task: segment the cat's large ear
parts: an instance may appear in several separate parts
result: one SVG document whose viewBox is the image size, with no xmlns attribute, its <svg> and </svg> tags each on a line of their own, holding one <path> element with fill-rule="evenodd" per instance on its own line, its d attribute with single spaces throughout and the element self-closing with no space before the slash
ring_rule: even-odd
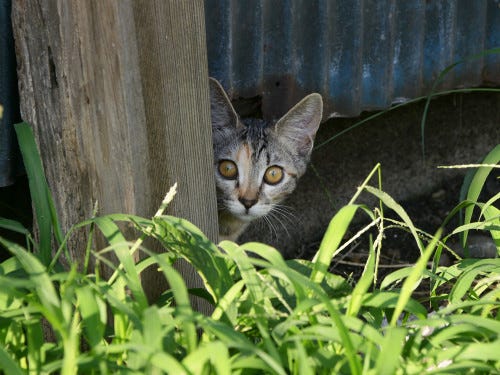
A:
<svg viewBox="0 0 500 375">
<path fill-rule="evenodd" d="M 209 80 L 211 110 L 211 118 L 213 130 L 218 131 L 224 131 L 225 128 L 230 127 L 236 128 L 238 125 L 238 117 L 227 95 L 219 82 L 215 79 L 210 77 Z"/>
<path fill-rule="evenodd" d="M 282 117 L 275 125 L 275 130 L 280 138 L 284 139 L 289 145 L 295 149 L 298 155 L 308 157 L 312 150 L 314 139 L 322 118 L 323 104 L 321 95 L 316 92 L 305 97 Z"/>
</svg>

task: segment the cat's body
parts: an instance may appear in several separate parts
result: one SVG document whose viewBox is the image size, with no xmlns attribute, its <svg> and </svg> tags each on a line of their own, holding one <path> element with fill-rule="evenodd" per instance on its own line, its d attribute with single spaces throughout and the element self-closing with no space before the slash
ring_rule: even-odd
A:
<svg viewBox="0 0 500 375">
<path fill-rule="evenodd" d="M 311 152 L 315 135 L 322 117 L 322 102 L 320 94 L 311 94 L 301 101 L 276 123 L 269 123 L 263 120 L 253 119 L 240 119 L 234 110 L 225 92 L 216 80 L 210 79 L 210 86 L 212 126 L 213 130 L 214 160 L 219 216 L 219 238 L 234 240 L 241 234 L 251 221 L 266 215 L 289 195 L 295 189 L 298 178 L 304 174 Z"/>
</svg>

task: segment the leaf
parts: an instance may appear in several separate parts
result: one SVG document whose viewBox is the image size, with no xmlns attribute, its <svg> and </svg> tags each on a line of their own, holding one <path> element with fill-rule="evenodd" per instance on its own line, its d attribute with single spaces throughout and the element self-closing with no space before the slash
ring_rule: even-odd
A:
<svg viewBox="0 0 500 375">
<path fill-rule="evenodd" d="M 226 294 L 219 299 L 219 302 L 214 310 L 211 317 L 216 321 L 221 319 L 224 313 L 229 318 L 230 322 L 235 325 L 237 316 L 237 310 L 235 306 L 235 303 L 240 296 L 241 298 L 242 291 L 245 286 L 244 280 L 238 280 L 226 293 Z"/>
<path fill-rule="evenodd" d="M 22 224 L 17 221 L 4 218 L 0 217 L 0 228 L 2 228 L 18 233 L 22 234 L 26 236 L 29 236 L 30 234 L 29 230 L 25 228 Z"/>
<path fill-rule="evenodd" d="M 352 204 L 342 207 L 339 211 L 331 220 L 320 245 L 320 247 L 313 260 L 314 266 L 310 279 L 316 283 L 321 283 L 326 274 L 326 273 L 331 261 L 357 210 L 361 206 Z"/>
<path fill-rule="evenodd" d="M 405 338 L 407 333 L 406 329 L 398 327 L 389 327 L 386 328 L 386 332 L 383 340 L 380 345 L 380 348 L 376 363 L 375 374 L 394 374 L 396 370 L 401 367 L 401 354 L 405 344 Z"/>
<path fill-rule="evenodd" d="M 369 186 L 364 187 L 368 192 L 372 194 L 382 201 L 386 206 L 396 212 L 403 221 L 407 226 L 413 236 L 421 254 L 423 253 L 423 245 L 418 235 L 418 233 L 412 221 L 402 206 L 397 203 L 393 198 L 386 193 L 379 189 Z"/>
<path fill-rule="evenodd" d="M 337 298 L 345 296 L 351 293 L 352 289 L 351 285 L 341 276 L 334 274 L 330 273 L 326 273 L 324 279 L 320 284 L 322 288 L 330 298 Z M 305 277 L 309 277 L 314 266 L 314 264 L 310 261 L 302 259 L 294 259 L 286 261 L 287 266 L 291 269 L 298 272 Z"/>
<path fill-rule="evenodd" d="M 240 271 L 241 276 L 245 283 L 246 287 L 249 291 L 252 298 L 252 303 L 260 304 L 264 297 L 264 292 L 259 277 L 257 276 L 257 272 L 251 261 L 249 257 L 246 253 L 244 247 L 247 245 L 242 245 L 229 248 L 231 247 L 226 247 L 227 252 L 228 250 L 228 255 L 237 265 Z"/>
<path fill-rule="evenodd" d="M 16 257 L 11 257 L 0 263 L 0 275 L 7 275 L 22 269 L 22 265 Z"/>
<path fill-rule="evenodd" d="M 89 285 L 86 285 L 76 289 L 76 293 L 78 301 L 78 306 L 82 319 L 83 327 L 91 347 L 97 346 L 103 338 L 106 324 L 106 310 L 104 302 L 96 295 L 94 293 Z"/>
<path fill-rule="evenodd" d="M 350 370 L 352 374 L 360 374 L 362 366 L 352 341 L 350 333 L 344 323 L 344 319 L 339 312 L 320 285 L 299 273 L 289 268 L 285 269 L 280 269 L 280 271 L 288 277 L 295 285 L 299 285 L 306 290 L 310 291 L 311 298 L 317 298 L 322 304 L 316 303 L 317 307 L 321 306 L 329 315 L 329 319 L 332 325 L 335 326 L 339 333 L 345 352 L 345 356 L 349 364 Z M 315 319 L 315 315 L 309 317 L 313 322 Z"/>
<path fill-rule="evenodd" d="M 130 252 L 130 248 L 125 238 L 121 232 L 119 227 L 108 217 L 96 217 L 94 221 L 110 244 L 113 250 L 126 272 L 127 286 L 132 292 L 135 298 L 141 307 L 142 308 L 146 308 L 148 304 L 147 298 L 141 284 L 134 260 Z"/>
<path fill-rule="evenodd" d="M 479 274 L 488 273 L 500 273 L 500 265 L 496 259 L 485 259 L 465 268 L 454 284 L 449 294 L 449 300 L 453 303 L 455 303 L 462 299 L 463 296 L 471 290 L 471 285 L 476 279 Z"/>
<path fill-rule="evenodd" d="M 257 358 L 251 358 L 251 362 L 255 362 L 255 366 L 263 366 L 263 373 L 271 373 L 283 375 L 287 374 L 279 362 L 252 342 L 247 339 L 244 335 L 239 332 L 234 330 L 234 328 L 216 321 L 205 319 L 201 324 L 205 331 L 216 336 L 220 340 L 229 348 L 237 349 L 242 353 L 251 354 L 258 357 L 261 361 L 258 361 Z"/>
<path fill-rule="evenodd" d="M 44 173 L 44 171 L 32 129 L 26 122 L 15 124 L 15 128 L 26 171 L 28 176 L 30 191 L 39 232 L 39 244 L 40 258 L 43 264 L 48 265 L 52 259 L 52 253 L 51 244 L 53 232 L 60 245 L 64 239 L 58 221 L 57 216 L 52 198 Z"/>
<path fill-rule="evenodd" d="M 362 274 L 353 291 L 347 308 L 346 315 L 349 316 L 356 316 L 362 306 L 362 301 L 365 294 L 371 286 L 374 279 L 375 267 L 375 252 L 373 247 L 370 243 L 369 255 L 365 266 Z"/>
<path fill-rule="evenodd" d="M 393 292 L 382 292 L 377 291 L 365 295 L 362 302 L 362 307 L 374 307 L 382 310 L 394 308 L 397 304 L 401 293 Z M 422 319 L 426 317 L 427 311 L 425 307 L 415 300 L 410 298 L 407 302 L 404 310 Z"/>
<path fill-rule="evenodd" d="M 440 238 L 441 230 L 438 231 L 421 255 L 414 267 L 412 272 L 408 276 L 403 284 L 397 304 L 394 310 L 390 325 L 391 326 L 395 326 L 399 316 L 402 312 L 410 299 L 413 292 L 415 290 L 419 283 L 429 260 Z"/>
<path fill-rule="evenodd" d="M 472 359 L 482 361 L 493 361 L 498 364 L 499 359 L 498 354 L 500 350 L 500 340 L 498 340 L 488 343 L 472 343 L 464 347 L 462 351 L 457 355 L 457 359 L 461 360 L 464 359 Z"/>
<path fill-rule="evenodd" d="M 231 363 L 228 350 L 228 347 L 218 340 L 201 346 L 195 351 L 191 353 L 183 359 L 182 364 L 193 374 L 202 374 L 206 369 L 207 364 L 210 364 L 214 371 L 213 373 L 220 375 L 231 375 Z"/>
<path fill-rule="evenodd" d="M 472 171 L 466 178 L 462 187 L 461 194 L 466 194 L 466 197 L 461 196 L 461 200 L 465 199 L 476 203 L 486 180 L 493 167 L 489 166 L 478 167 L 474 174 Z M 489 152 L 483 160 L 482 163 L 487 164 L 498 164 L 500 161 L 500 143 L 493 150 Z M 471 222 L 474 206 L 465 207 L 463 222 L 467 224 Z M 465 249 L 467 241 L 468 231 L 465 231 L 462 236 L 462 245 Z"/>
<path fill-rule="evenodd" d="M 196 327 L 192 320 L 193 312 L 189 298 L 187 288 L 185 283 L 181 276 L 164 258 L 153 253 L 149 253 L 149 255 L 154 257 L 157 261 L 173 293 L 179 315 L 182 318 L 181 323 L 183 334 L 186 340 L 188 352 L 189 353 L 195 350 L 197 345 L 197 340 Z"/>
<path fill-rule="evenodd" d="M 186 220 L 167 215 L 155 218 L 155 235 L 165 248 L 176 253 L 184 258 L 193 265 L 205 283 L 205 286 L 216 302 L 230 289 L 233 283 L 228 265 L 216 245 L 211 242 L 195 225 Z"/>
<path fill-rule="evenodd" d="M 47 313 L 46 317 L 55 328 L 61 331 L 64 320 L 61 310 L 60 311 L 61 303 L 59 297 L 53 284 L 42 263 L 33 255 L 29 253 L 20 246 L 12 242 L 6 240 L 0 237 L 0 243 L 8 249 L 19 261 L 30 278 L 30 279 L 34 281 L 37 294 L 41 304 L 46 308 Z"/>
<path fill-rule="evenodd" d="M 187 370 L 182 364 L 178 362 L 176 358 L 169 354 L 164 352 L 157 352 L 149 359 L 150 363 L 167 374 L 183 375 L 188 374 Z"/>
<path fill-rule="evenodd" d="M 30 371 L 36 372 L 40 372 L 43 359 L 43 351 L 42 347 L 44 342 L 44 340 L 41 322 L 38 320 L 32 320 L 25 322 L 27 342 L 28 355 L 28 359 Z"/>
<path fill-rule="evenodd" d="M 451 342 L 459 340 L 463 338 L 472 339 L 475 335 L 479 335 L 480 329 L 473 324 L 465 323 L 458 323 L 455 325 L 449 325 L 439 329 L 435 334 L 431 335 L 430 340 L 433 346 L 438 347 L 442 345 L 445 346 L 447 342 Z"/>
<path fill-rule="evenodd" d="M 4 374 L 15 375 L 24 375 L 25 373 L 19 366 L 15 360 L 10 356 L 8 351 L 5 348 L 1 342 L 0 345 L 0 368 L 6 373 Z"/>
<path fill-rule="evenodd" d="M 237 264 L 243 279 L 251 297 L 252 309 L 254 309 L 257 316 L 265 316 L 267 310 L 272 309 L 270 301 L 265 295 L 265 291 L 268 287 L 261 280 L 253 264 L 259 261 L 247 255 L 247 251 L 265 254 L 265 255 L 274 259 L 278 267 L 287 267 L 278 252 L 273 252 L 269 246 L 255 243 L 251 243 L 235 247 L 229 250 L 228 254 Z M 269 334 L 268 319 L 256 319 L 255 323 L 260 333 L 261 338 L 268 354 L 272 356 L 279 363 L 281 358 L 275 345 Z M 266 261 L 261 267 L 271 267 Z"/>
<path fill-rule="evenodd" d="M 403 267 L 405 268 L 397 269 L 398 270 L 392 272 L 386 276 L 383 280 L 380 285 L 380 289 L 382 290 L 388 288 L 391 284 L 395 284 L 403 281 L 408 275 L 412 273 L 413 269 L 413 267 Z M 426 276 L 434 275 L 426 270 L 425 269 L 424 274 Z"/>
<path fill-rule="evenodd" d="M 161 351 L 162 349 L 163 332 L 159 310 L 157 306 L 153 305 L 144 310 L 142 323 L 143 331 L 144 342 L 148 345 L 149 348 L 155 351 Z"/>
<path fill-rule="evenodd" d="M 485 217 L 485 221 L 489 222 L 493 225 L 488 228 L 489 231 L 497 250 L 497 255 L 500 255 L 500 210 L 492 205 L 480 205 L 481 209 L 481 215 Z"/>
</svg>

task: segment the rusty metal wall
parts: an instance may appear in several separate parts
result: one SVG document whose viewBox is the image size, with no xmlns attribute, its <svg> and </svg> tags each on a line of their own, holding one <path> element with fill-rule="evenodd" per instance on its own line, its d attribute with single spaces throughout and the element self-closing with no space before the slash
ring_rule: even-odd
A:
<svg viewBox="0 0 500 375">
<path fill-rule="evenodd" d="M 264 117 L 278 117 L 305 94 L 315 91 L 323 95 L 325 103 L 325 118 L 333 116 L 357 116 L 361 111 L 387 108 L 391 104 L 428 94 L 434 82 L 441 72 L 454 63 L 496 47 L 500 47 L 500 0 L 212 0 L 205 0 L 205 6 L 209 71 L 210 75 L 220 80 L 233 98 L 262 96 Z M 482 86 L 500 86 L 500 52 L 468 60 L 452 69 L 440 85 L 440 89 Z"/>
</svg>

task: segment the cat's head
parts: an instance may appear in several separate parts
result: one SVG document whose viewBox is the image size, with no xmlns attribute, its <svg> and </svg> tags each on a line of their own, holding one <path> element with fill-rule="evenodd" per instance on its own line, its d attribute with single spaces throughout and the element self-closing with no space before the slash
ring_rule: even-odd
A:
<svg viewBox="0 0 500 375">
<path fill-rule="evenodd" d="M 313 146 L 314 138 L 322 117 L 322 97 L 315 93 L 305 97 L 277 122 L 273 123 L 255 119 L 240 119 L 221 85 L 214 79 L 210 79 L 211 114 L 213 137 L 215 173 L 217 188 L 218 210 L 226 210 L 242 221 L 249 221 L 268 214 L 276 204 L 280 203 L 295 189 L 298 178 L 304 174 Z"/>
</svg>

